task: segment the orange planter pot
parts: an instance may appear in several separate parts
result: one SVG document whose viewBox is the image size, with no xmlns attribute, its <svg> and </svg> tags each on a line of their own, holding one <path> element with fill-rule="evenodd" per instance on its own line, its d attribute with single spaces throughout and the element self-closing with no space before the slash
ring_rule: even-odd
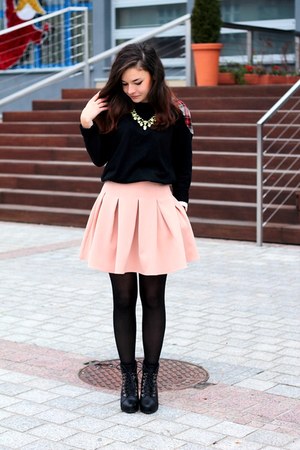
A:
<svg viewBox="0 0 300 450">
<path fill-rule="evenodd" d="M 269 80 L 270 84 L 286 84 L 287 82 L 287 76 L 285 75 L 276 75 L 270 74 L 269 76 Z"/>
<path fill-rule="evenodd" d="M 233 73 L 229 72 L 219 72 L 218 77 L 218 84 L 221 85 L 231 85 L 235 84 L 235 78 Z"/>
<path fill-rule="evenodd" d="M 204 44 L 192 44 L 192 48 L 194 57 L 194 61 L 196 82 L 197 86 L 213 86 L 218 85 L 219 65 L 219 57 L 223 44 L 218 43 L 214 43 Z"/>
<path fill-rule="evenodd" d="M 270 84 L 269 74 L 261 74 L 263 75 L 259 75 L 259 84 L 264 84 L 262 85 Z"/>
<path fill-rule="evenodd" d="M 244 76 L 245 83 L 250 85 L 259 84 L 259 81 L 260 75 L 253 73 L 246 73 Z"/>
</svg>

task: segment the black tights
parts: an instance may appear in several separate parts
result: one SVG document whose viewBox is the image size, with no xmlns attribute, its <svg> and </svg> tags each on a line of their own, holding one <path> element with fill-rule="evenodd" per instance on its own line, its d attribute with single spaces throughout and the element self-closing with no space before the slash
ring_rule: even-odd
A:
<svg viewBox="0 0 300 450">
<path fill-rule="evenodd" d="M 113 319 L 115 339 L 121 363 L 126 364 L 132 364 L 135 360 L 136 332 L 136 307 L 138 291 L 138 281 L 143 314 L 142 323 L 142 331 L 145 362 L 149 364 L 157 364 L 159 359 L 162 347 L 165 329 L 166 320 L 165 307 L 165 288 L 167 275 L 161 275 L 149 276 L 133 273 L 127 273 L 125 274 L 110 274 L 113 294 Z"/>
</svg>

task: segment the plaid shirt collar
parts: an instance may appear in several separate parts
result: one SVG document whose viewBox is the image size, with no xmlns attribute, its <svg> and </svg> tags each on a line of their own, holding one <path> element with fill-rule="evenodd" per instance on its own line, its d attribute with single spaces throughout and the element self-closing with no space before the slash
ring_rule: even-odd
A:
<svg viewBox="0 0 300 450">
<path fill-rule="evenodd" d="M 183 115 L 185 120 L 186 125 L 191 133 L 192 134 L 194 134 L 190 111 L 187 107 L 183 101 L 176 99 L 177 104 Z"/>
</svg>

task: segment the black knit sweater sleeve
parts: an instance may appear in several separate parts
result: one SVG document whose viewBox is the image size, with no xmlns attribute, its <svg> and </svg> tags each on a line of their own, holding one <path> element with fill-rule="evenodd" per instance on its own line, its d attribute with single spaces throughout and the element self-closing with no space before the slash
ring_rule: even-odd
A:
<svg viewBox="0 0 300 450">
<path fill-rule="evenodd" d="M 111 145 L 109 145 L 107 137 L 109 135 L 100 134 L 97 126 L 94 123 L 91 128 L 84 128 L 80 123 L 80 130 L 83 137 L 86 149 L 92 161 L 96 166 L 101 167 L 106 164 L 110 157 L 111 151 Z"/>
<path fill-rule="evenodd" d="M 176 179 L 172 185 L 173 195 L 180 201 L 188 202 L 189 198 L 189 190 L 191 182 L 192 172 L 192 138 L 193 136 L 188 127 L 183 116 L 181 116 L 178 120 L 174 128 L 173 141 L 172 141 L 174 165 L 175 171 Z"/>
</svg>

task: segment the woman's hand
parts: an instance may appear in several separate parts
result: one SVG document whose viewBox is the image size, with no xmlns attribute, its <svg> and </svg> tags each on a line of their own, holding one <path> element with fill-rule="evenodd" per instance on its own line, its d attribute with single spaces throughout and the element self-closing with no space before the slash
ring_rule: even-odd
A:
<svg viewBox="0 0 300 450">
<path fill-rule="evenodd" d="M 85 128 L 89 128 L 93 125 L 93 121 L 95 118 L 97 116 L 102 112 L 108 109 L 108 104 L 106 100 L 108 99 L 104 98 L 99 98 L 99 93 L 97 93 L 90 99 L 84 108 L 81 113 L 80 119 L 81 125 Z"/>
<path fill-rule="evenodd" d="M 183 201 L 179 201 L 179 202 L 184 208 L 187 213 L 188 206 L 188 203 Z"/>
</svg>

